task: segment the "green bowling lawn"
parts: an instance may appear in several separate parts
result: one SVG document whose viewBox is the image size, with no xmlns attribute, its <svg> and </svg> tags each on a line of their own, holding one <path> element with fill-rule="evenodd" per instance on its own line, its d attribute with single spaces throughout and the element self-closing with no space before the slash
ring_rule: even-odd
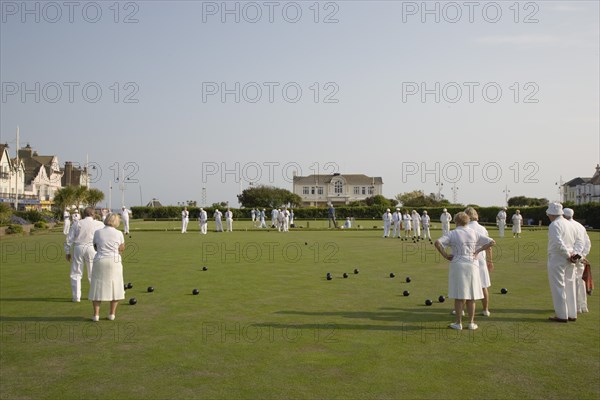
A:
<svg viewBox="0 0 600 400">
<path fill-rule="evenodd" d="M 125 281 L 134 283 L 125 298 L 137 297 L 137 306 L 121 302 L 115 322 L 106 320 L 107 304 L 102 305 L 100 323 L 91 322 L 91 302 L 71 303 L 68 267 L 62 251 L 63 234 L 56 232 L 1 238 L 0 293 L 0 398 L 5 399 L 426 399 L 599 399 L 600 362 L 600 288 L 588 298 L 590 312 L 565 325 L 546 321 L 553 314 L 546 270 L 546 231 L 524 231 L 522 239 L 497 239 L 490 318 L 478 316 L 479 330 L 456 332 L 445 327 L 451 320 L 451 301 L 437 302 L 447 289 L 447 262 L 439 257 L 431 244 L 381 238 L 381 230 L 298 230 L 287 233 L 251 230 L 249 222 L 236 223 L 236 232 L 200 235 L 195 221 L 190 223 L 192 231 L 182 236 L 178 222 L 133 222 L 124 261 Z M 591 233 L 593 274 L 598 284 L 600 233 Z M 365 221 L 361 225 L 370 229 L 381 222 Z M 311 222 L 311 228 L 325 228 L 326 222 Z M 328 271 L 335 277 L 329 282 L 325 278 Z M 433 306 L 424 306 L 425 299 L 433 300 Z M 508 294 L 500 295 L 501 287 L 508 288 Z M 84 298 L 89 286 L 84 278 Z"/>
</svg>

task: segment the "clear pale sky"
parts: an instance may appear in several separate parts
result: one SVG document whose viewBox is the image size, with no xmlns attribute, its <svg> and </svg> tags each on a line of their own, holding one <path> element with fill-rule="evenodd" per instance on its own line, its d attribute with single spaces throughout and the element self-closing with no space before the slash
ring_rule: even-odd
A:
<svg viewBox="0 0 600 400">
<path fill-rule="evenodd" d="M 165 205 L 187 200 L 201 201 L 202 186 L 206 188 L 208 204 L 225 200 L 238 207 L 239 176 L 245 189 L 250 181 L 292 189 L 291 178 L 295 169 L 299 175 L 336 172 L 382 176 L 386 197 L 413 190 L 437 192 L 436 180 L 443 183 L 442 194 L 452 201 L 452 181 L 456 181 L 458 202 L 502 206 L 507 186 L 510 196 L 524 195 L 558 200 L 557 181 L 592 175 L 600 159 L 599 90 L 599 5 L 598 1 L 466 2 L 337 1 L 333 2 L 203 2 L 197 1 L 75 2 L 70 7 L 61 2 L 2 2 L 0 49 L 2 92 L 1 113 L 1 143 L 7 142 L 14 157 L 16 126 L 20 127 L 21 146 L 28 143 L 42 155 L 57 155 L 62 165 L 66 161 L 97 166 L 93 186 L 106 192 L 120 165 L 129 179 L 124 202 L 131 207 L 156 197 Z M 120 195 L 114 183 L 112 207 L 120 207 Z"/>
</svg>

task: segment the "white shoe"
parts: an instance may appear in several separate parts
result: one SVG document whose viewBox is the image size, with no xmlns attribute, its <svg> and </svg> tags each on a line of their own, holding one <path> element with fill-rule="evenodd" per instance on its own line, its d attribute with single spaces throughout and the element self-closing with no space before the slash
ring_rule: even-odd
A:
<svg viewBox="0 0 600 400">
<path fill-rule="evenodd" d="M 489 317 L 491 314 L 489 310 L 484 310 L 482 313 L 483 316 Z"/>
<path fill-rule="evenodd" d="M 452 310 L 451 314 L 454 315 L 456 315 L 456 310 Z M 465 313 L 463 309 L 462 314 L 462 316 L 465 316 Z"/>
<path fill-rule="evenodd" d="M 109 314 L 107 318 L 109 319 L 107 320 L 113 321 L 115 319 L 115 315 L 113 314 Z"/>
<path fill-rule="evenodd" d="M 469 323 L 468 328 L 470 330 L 476 330 L 478 329 L 478 325 L 474 323 Z"/>
<path fill-rule="evenodd" d="M 98 322 L 99 320 L 99 316 L 95 315 L 92 317 L 92 321 L 94 322 Z"/>
<path fill-rule="evenodd" d="M 589 311 L 587 307 L 585 307 L 581 309 L 582 313 L 588 313 Z"/>
<path fill-rule="evenodd" d="M 461 324 L 457 323 L 451 323 L 453 324 L 449 324 L 448 327 L 452 329 L 458 330 L 462 330 L 463 329 Z"/>
<path fill-rule="evenodd" d="M 72 299 L 72 302 L 79 303 L 80 303 L 80 299 L 74 299 L 76 298 Z"/>
</svg>

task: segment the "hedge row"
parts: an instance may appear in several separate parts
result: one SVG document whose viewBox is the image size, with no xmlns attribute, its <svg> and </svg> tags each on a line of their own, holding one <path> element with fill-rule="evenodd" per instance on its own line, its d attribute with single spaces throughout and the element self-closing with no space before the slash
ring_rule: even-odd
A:
<svg viewBox="0 0 600 400">
<path fill-rule="evenodd" d="M 353 207 L 341 206 L 336 208 L 336 218 L 340 220 L 350 216 L 357 219 L 369 219 L 380 220 L 386 209 L 382 206 L 367 206 Z M 132 207 L 133 217 L 147 219 L 180 218 L 183 207 L 173 206 L 164 207 Z M 509 207 L 507 211 L 508 221 L 518 208 L 526 224 L 538 225 L 540 220 L 543 225 L 548 225 L 549 221 L 545 213 L 547 206 L 539 207 Z M 573 207 L 576 219 L 585 224 L 600 229 L 600 204 L 586 204 Z M 322 219 L 328 217 L 328 208 L 307 207 L 293 210 L 295 219 Z M 500 207 L 477 207 L 480 221 L 486 223 L 495 223 Z M 438 221 L 444 207 L 416 208 L 421 215 L 423 210 L 427 210 L 429 215 L 433 221 Z M 251 209 L 233 209 L 234 219 L 245 218 L 251 218 Z M 191 219 L 197 219 L 200 211 L 198 207 L 188 207 Z M 453 216 L 460 211 L 464 211 L 464 207 L 445 207 Z M 205 208 L 210 219 L 214 212 L 213 208 Z M 271 214 L 271 209 L 267 209 L 266 214 L 269 221 Z M 220 209 L 223 213 L 226 209 Z"/>
</svg>

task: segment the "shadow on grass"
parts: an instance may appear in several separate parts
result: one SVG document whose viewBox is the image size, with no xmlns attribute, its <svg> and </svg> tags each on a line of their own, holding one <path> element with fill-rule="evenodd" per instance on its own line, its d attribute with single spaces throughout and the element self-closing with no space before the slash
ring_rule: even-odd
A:
<svg viewBox="0 0 600 400">
<path fill-rule="evenodd" d="M 452 307 L 436 307 L 423 305 L 416 305 L 424 310 L 415 311 L 395 308 L 386 307 L 374 312 L 370 311 L 328 311 L 324 312 L 292 311 L 279 311 L 275 314 L 292 315 L 300 315 L 314 317 L 339 317 L 351 319 L 360 319 L 393 322 L 403 325 L 399 327 L 381 326 L 380 328 L 384 330 L 407 329 L 406 324 L 416 324 L 421 325 L 413 329 L 421 329 L 423 323 L 441 323 L 450 322 L 454 318 L 451 314 Z M 554 312 L 549 310 L 513 309 L 499 309 L 493 311 L 493 316 L 489 318 L 481 316 L 481 310 L 476 315 L 476 321 L 481 322 L 487 321 L 497 323 L 511 322 L 534 323 L 547 323 L 547 316 Z M 367 324 L 365 325 L 348 325 L 356 328 L 347 328 L 350 329 L 376 329 L 378 328 Z M 514 314 L 520 313 L 537 315 L 520 317 Z M 343 329 L 344 323 L 339 326 Z"/>
<path fill-rule="evenodd" d="M 0 316 L 0 322 L 70 322 L 68 321 L 75 322 L 89 321 L 89 318 L 86 318 L 78 316 L 54 316 L 56 317 L 48 316 Z"/>
<path fill-rule="evenodd" d="M 380 325 L 356 324 L 323 323 L 323 324 L 314 323 L 300 324 L 264 323 L 251 324 L 253 326 L 263 328 L 284 329 L 307 330 L 319 330 L 324 331 L 331 330 L 329 331 L 340 330 L 362 330 L 385 331 L 397 331 L 420 330 L 424 327 L 420 325 L 408 325 L 404 322 L 398 321 L 398 325 Z"/>
<path fill-rule="evenodd" d="M 9 301 L 14 301 L 35 302 L 72 302 L 72 298 L 57 298 L 37 297 L 24 297 L 20 298 L 0 298 L 0 302 Z"/>
</svg>

